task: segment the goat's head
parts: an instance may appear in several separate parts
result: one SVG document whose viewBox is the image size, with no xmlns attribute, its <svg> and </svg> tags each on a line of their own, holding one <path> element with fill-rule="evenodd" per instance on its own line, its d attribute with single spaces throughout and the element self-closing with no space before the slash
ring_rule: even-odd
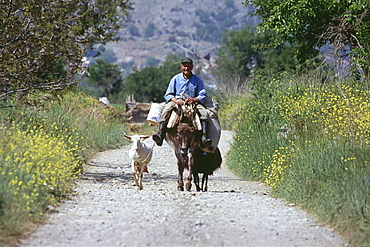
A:
<svg viewBox="0 0 370 247">
<path fill-rule="evenodd" d="M 132 149 L 133 148 L 137 150 L 138 150 L 140 141 L 144 141 L 146 139 L 150 137 L 146 135 L 137 135 L 137 134 L 130 136 L 126 134 L 123 135 L 128 139 L 130 139 L 133 143 Z"/>
</svg>

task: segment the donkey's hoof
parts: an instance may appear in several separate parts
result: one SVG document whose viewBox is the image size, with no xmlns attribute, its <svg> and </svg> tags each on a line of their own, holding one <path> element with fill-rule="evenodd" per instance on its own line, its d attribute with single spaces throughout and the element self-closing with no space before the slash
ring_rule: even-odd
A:
<svg viewBox="0 0 370 247">
<path fill-rule="evenodd" d="M 191 183 L 190 184 L 186 184 L 186 190 L 189 191 L 190 191 L 192 186 Z"/>
<path fill-rule="evenodd" d="M 178 191 L 184 191 L 184 187 L 183 186 L 179 186 L 177 187 Z"/>
</svg>

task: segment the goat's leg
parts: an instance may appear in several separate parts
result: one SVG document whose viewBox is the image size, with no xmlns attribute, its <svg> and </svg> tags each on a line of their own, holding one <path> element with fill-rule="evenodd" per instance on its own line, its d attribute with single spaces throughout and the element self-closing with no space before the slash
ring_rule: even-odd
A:
<svg viewBox="0 0 370 247">
<path fill-rule="evenodd" d="M 139 183 L 137 177 L 137 172 L 135 162 L 133 161 L 131 165 L 132 169 L 132 173 L 134 180 L 134 184 L 135 186 L 139 186 Z"/>
<path fill-rule="evenodd" d="M 143 174 L 141 171 L 139 175 L 138 173 L 139 181 L 139 185 L 138 190 L 142 190 L 143 189 L 142 182 L 143 178 Z"/>
<path fill-rule="evenodd" d="M 140 168 L 140 173 L 138 174 L 139 184 L 138 190 L 142 190 L 143 188 L 142 184 L 143 178 L 143 174 L 146 168 L 146 164 L 142 164 Z"/>
</svg>

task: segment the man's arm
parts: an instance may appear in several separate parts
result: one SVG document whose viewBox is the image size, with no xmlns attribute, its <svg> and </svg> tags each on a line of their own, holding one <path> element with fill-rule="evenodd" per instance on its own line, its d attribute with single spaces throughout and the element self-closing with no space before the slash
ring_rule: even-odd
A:
<svg viewBox="0 0 370 247">
<path fill-rule="evenodd" d="M 171 79 L 165 94 L 164 97 L 166 102 L 168 102 L 172 100 L 173 102 L 172 97 L 173 99 L 176 95 L 175 82 L 175 77 L 174 77 Z"/>
<path fill-rule="evenodd" d="M 199 100 L 196 102 L 199 102 L 203 104 L 206 100 L 207 95 L 203 81 L 198 77 L 197 78 L 198 88 L 197 95 L 196 99 Z"/>
</svg>

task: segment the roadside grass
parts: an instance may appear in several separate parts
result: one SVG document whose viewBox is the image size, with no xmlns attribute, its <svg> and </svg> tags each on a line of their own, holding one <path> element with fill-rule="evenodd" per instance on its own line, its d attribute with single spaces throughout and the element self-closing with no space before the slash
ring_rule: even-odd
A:
<svg viewBox="0 0 370 247">
<path fill-rule="evenodd" d="M 123 137 L 123 132 L 128 132 L 128 126 L 122 119 L 122 111 L 110 106 L 105 105 L 93 98 L 78 92 L 68 91 L 59 100 L 49 101 L 40 101 L 37 107 L 22 107 L 2 109 L 0 116 L 0 246 L 16 246 L 19 239 L 24 233 L 32 229 L 32 225 L 44 219 L 44 215 L 61 201 L 73 192 L 74 182 L 83 168 L 84 162 L 91 158 L 96 152 L 108 149 L 117 148 L 130 142 Z"/>
<path fill-rule="evenodd" d="M 221 106 L 218 115 L 222 130 L 231 130 L 234 128 L 234 124 L 237 123 L 237 117 L 240 116 L 241 112 L 243 111 L 243 107 L 245 107 L 245 102 L 249 101 L 254 96 L 247 94 L 243 95 L 241 95 L 237 96 L 233 95 L 229 95 L 221 97 L 218 97 L 217 100 Z"/>
<path fill-rule="evenodd" d="M 146 122 L 142 123 L 138 123 L 128 124 L 129 126 L 128 134 L 130 135 L 133 134 L 147 135 L 150 137 L 154 134 L 158 132 L 158 126 L 154 126 L 150 125 Z"/>
<path fill-rule="evenodd" d="M 370 246 L 370 163 L 369 150 L 370 134 L 369 130 L 370 118 L 369 92 L 356 82 L 343 82 L 339 84 L 316 84 L 312 81 L 291 78 L 274 83 L 274 90 L 261 90 L 248 100 L 244 100 L 240 97 L 234 100 L 238 104 L 231 112 L 229 108 L 223 111 L 224 118 L 234 120 L 227 124 L 232 127 L 236 134 L 228 158 L 228 167 L 241 177 L 251 180 L 258 180 L 272 186 L 273 195 L 299 205 L 307 210 L 316 214 L 321 221 L 334 227 L 347 237 L 352 246 Z"/>
</svg>

